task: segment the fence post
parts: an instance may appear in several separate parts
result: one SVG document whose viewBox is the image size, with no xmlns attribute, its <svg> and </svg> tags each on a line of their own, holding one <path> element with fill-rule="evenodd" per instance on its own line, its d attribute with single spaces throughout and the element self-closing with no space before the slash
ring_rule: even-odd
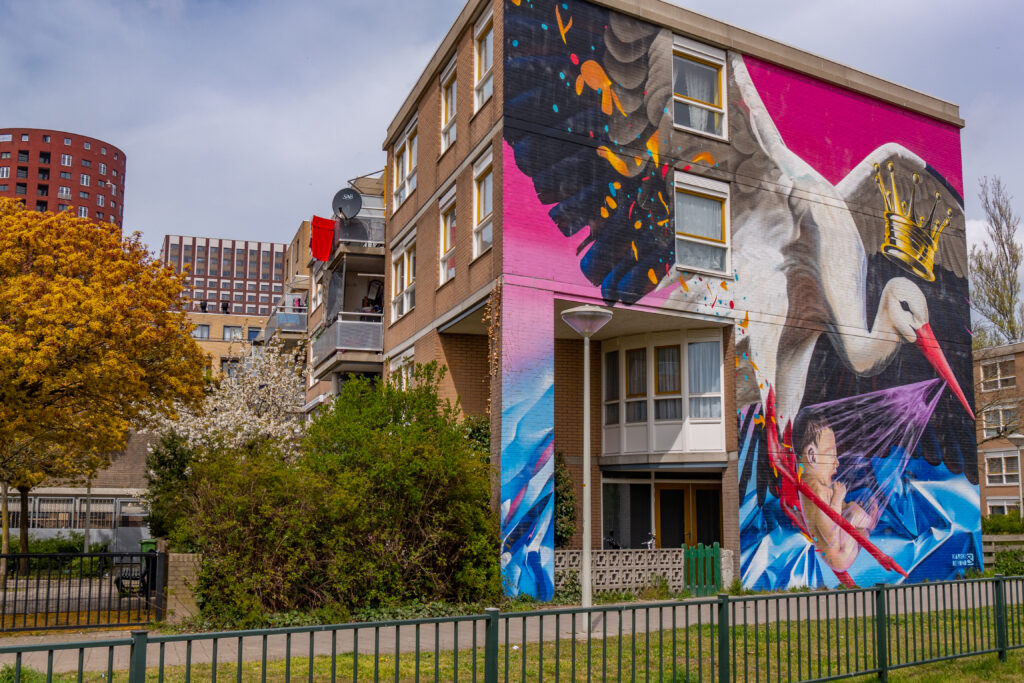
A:
<svg viewBox="0 0 1024 683">
<path fill-rule="evenodd" d="M 729 601 L 730 599 L 728 594 L 720 593 L 717 598 L 718 602 L 717 606 L 718 610 L 718 633 L 719 683 L 729 683 L 730 679 L 729 646 Z"/>
<path fill-rule="evenodd" d="M 148 636 L 147 631 L 132 631 L 132 642 L 130 655 L 129 676 L 129 683 L 145 683 L 147 666 L 146 661 L 146 655 Z"/>
<path fill-rule="evenodd" d="M 888 643 L 887 618 L 886 583 L 876 583 L 873 590 L 875 599 L 875 650 L 876 666 L 878 670 L 878 678 L 883 683 L 888 683 L 888 658 L 887 647 Z"/>
<path fill-rule="evenodd" d="M 168 560 L 168 554 L 165 552 L 157 552 L 156 557 L 155 586 L 153 590 L 155 618 L 158 622 L 163 622 L 165 617 L 166 597 L 165 599 L 166 591 Z"/>
<path fill-rule="evenodd" d="M 996 638 L 998 651 L 999 660 L 1003 662 L 1007 661 L 1008 639 L 1004 576 L 998 573 L 994 578 L 994 584 L 995 597 L 994 601 Z"/>
<path fill-rule="evenodd" d="M 499 630 L 499 610 L 496 608 L 486 608 L 487 617 L 485 638 L 484 683 L 497 683 L 498 679 L 498 652 Z"/>
</svg>

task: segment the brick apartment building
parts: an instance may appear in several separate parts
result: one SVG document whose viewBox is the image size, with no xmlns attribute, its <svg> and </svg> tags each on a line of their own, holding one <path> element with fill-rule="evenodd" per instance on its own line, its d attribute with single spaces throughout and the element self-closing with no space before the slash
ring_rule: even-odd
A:
<svg viewBox="0 0 1024 683">
<path fill-rule="evenodd" d="M 751 589 L 948 578 L 980 563 L 979 490 L 972 391 L 958 107 L 657 0 L 576 2 L 469 0 L 387 129 L 385 356 L 393 373 L 413 361 L 439 360 L 450 368 L 443 388 L 467 413 L 490 414 L 493 462 L 498 471 L 502 566 L 508 592 L 550 598 L 553 587 L 553 455 L 564 453 L 578 488 L 582 479 L 582 341 L 560 316 L 567 308 L 595 303 L 615 313 L 591 343 L 592 507 L 593 536 L 573 543 L 638 548 L 653 534 L 657 547 L 718 541 L 734 551 L 736 575 Z"/>
<path fill-rule="evenodd" d="M 1022 487 L 1020 475 L 1020 448 L 1007 438 L 1021 431 L 1019 417 L 1024 388 L 1017 380 L 1024 370 L 1024 342 L 983 349 L 975 352 L 975 371 L 974 378 L 976 409 L 978 416 L 979 467 L 981 471 L 980 504 L 982 515 L 1014 513 L 1022 510 Z"/>
<path fill-rule="evenodd" d="M 0 196 L 23 200 L 29 210 L 59 212 L 70 209 L 80 217 L 113 223 L 122 228 L 124 201 L 126 157 L 123 151 L 99 139 L 62 131 L 28 128 L 0 128 Z"/>
</svg>

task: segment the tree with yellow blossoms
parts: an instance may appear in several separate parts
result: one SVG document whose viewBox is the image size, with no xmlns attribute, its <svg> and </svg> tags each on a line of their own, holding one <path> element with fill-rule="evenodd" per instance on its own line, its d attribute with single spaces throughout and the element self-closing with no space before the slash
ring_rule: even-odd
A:
<svg viewBox="0 0 1024 683">
<path fill-rule="evenodd" d="M 57 214 L 26 211 L 20 202 L 0 198 L 0 479 L 22 492 L 21 551 L 27 552 L 27 491 L 48 479 L 71 479 L 90 475 L 108 463 L 110 453 L 123 449 L 129 431 L 151 416 L 173 414 L 176 405 L 196 405 L 202 400 L 206 359 L 190 335 L 190 326 L 183 309 L 183 284 L 173 271 L 152 258 L 137 233 L 123 239 L 117 226 L 74 217 L 69 211 Z"/>
</svg>

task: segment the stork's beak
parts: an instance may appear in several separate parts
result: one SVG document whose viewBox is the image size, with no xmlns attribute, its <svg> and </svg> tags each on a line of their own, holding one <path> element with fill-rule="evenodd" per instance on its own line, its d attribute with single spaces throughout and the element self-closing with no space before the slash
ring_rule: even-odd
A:
<svg viewBox="0 0 1024 683">
<path fill-rule="evenodd" d="M 954 375 L 952 370 L 929 324 L 926 324 L 916 330 L 917 337 L 916 343 L 922 353 L 961 402 L 971 418 L 975 420 L 975 415 Z"/>
</svg>

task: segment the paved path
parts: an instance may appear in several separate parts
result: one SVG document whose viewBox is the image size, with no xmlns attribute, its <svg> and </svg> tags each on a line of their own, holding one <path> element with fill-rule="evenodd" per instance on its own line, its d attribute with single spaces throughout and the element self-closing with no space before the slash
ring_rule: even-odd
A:
<svg viewBox="0 0 1024 683">
<path fill-rule="evenodd" d="M 560 639 L 594 640 L 688 626 L 714 624 L 718 605 L 687 602 L 661 607 L 636 602 L 593 614 L 588 626 L 586 615 L 517 616 L 513 613 L 502 613 L 498 643 L 505 644 L 507 627 L 509 647 L 553 640 L 556 629 Z M 482 663 L 485 623 L 481 620 L 458 622 L 458 633 L 453 623 L 381 628 L 345 626 L 334 632 L 322 631 L 312 633 L 312 653 L 317 656 L 357 651 L 362 655 L 394 656 L 397 647 L 400 652 L 428 652 L 453 650 L 457 644 L 464 665 L 469 665 L 475 641 L 478 668 Z M 824 595 L 817 593 L 793 593 L 733 599 L 729 607 L 731 625 L 738 626 L 859 616 L 873 617 L 875 596 L 867 591 Z M 240 649 L 243 662 L 272 661 L 310 657 L 310 632 L 283 635 L 213 638 L 208 634 L 152 636 L 158 638 L 193 638 L 191 648 L 184 642 L 164 642 L 162 656 L 166 667 L 211 662 L 216 658 L 221 663 L 237 661 Z M 0 638 L 0 666 L 14 661 L 14 655 L 2 651 L 8 646 L 39 646 L 41 651 L 23 654 L 23 665 L 46 671 L 48 655 L 46 647 L 117 639 L 122 643 L 111 647 L 85 647 L 81 652 L 84 671 L 105 671 L 112 660 L 113 671 L 128 669 L 130 631 L 116 631 L 65 632 L 51 635 L 11 636 Z M 946 610 L 958 611 L 990 604 L 991 586 L 977 584 L 981 591 L 924 584 L 889 593 L 889 614 L 907 614 Z M 53 672 L 66 672 L 78 670 L 79 648 L 53 651 Z M 150 642 L 146 655 L 151 668 L 161 660 L 160 644 Z M 1007 593 L 1009 604 L 1024 602 L 1024 595 Z"/>
</svg>

